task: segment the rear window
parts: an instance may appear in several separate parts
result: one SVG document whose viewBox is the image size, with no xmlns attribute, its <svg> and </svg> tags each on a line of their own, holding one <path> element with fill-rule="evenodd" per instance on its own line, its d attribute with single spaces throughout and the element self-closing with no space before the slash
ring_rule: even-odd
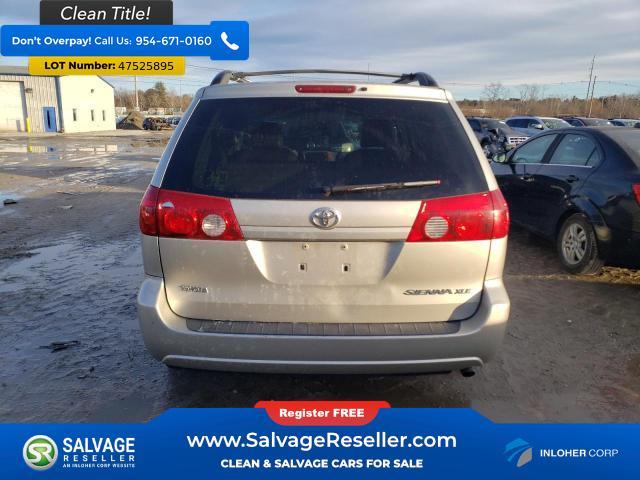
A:
<svg viewBox="0 0 640 480">
<path fill-rule="evenodd" d="M 277 199 L 324 199 L 323 187 L 426 180 L 441 180 L 438 186 L 397 190 L 333 193 L 332 199 L 416 199 L 472 193 L 486 191 L 487 185 L 477 158 L 459 120 L 448 104 L 423 101 L 292 97 L 283 98 L 218 99 L 201 101 L 193 113 L 176 146 L 163 181 L 163 188 L 232 198 Z"/>
<path fill-rule="evenodd" d="M 503 128 L 508 125 L 504 122 L 501 121 L 490 119 L 486 120 L 483 120 L 482 123 L 483 128 L 488 129 L 498 129 Z"/>
<path fill-rule="evenodd" d="M 603 126 L 612 125 L 612 123 L 607 120 L 595 118 L 586 118 L 582 121 L 588 126 Z"/>
<path fill-rule="evenodd" d="M 568 122 L 561 119 L 553 118 L 545 118 L 541 120 L 543 121 L 545 126 L 550 129 L 554 129 L 570 127 L 571 126 Z"/>
</svg>

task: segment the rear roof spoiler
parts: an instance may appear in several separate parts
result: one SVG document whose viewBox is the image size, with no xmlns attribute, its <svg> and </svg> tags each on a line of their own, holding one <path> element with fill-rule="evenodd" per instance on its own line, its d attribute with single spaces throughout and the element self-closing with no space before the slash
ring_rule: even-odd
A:
<svg viewBox="0 0 640 480">
<path fill-rule="evenodd" d="M 243 83 L 250 82 L 249 77 L 280 75 L 313 74 L 359 75 L 392 78 L 396 79 L 392 83 L 399 84 L 409 84 L 417 81 L 420 86 L 435 87 L 439 86 L 432 76 L 423 72 L 397 74 L 389 73 L 349 70 L 313 69 L 298 69 L 296 70 L 277 70 L 267 71 L 245 72 L 225 70 L 218 73 L 213 79 L 210 85 L 224 85 L 232 81 Z"/>
</svg>

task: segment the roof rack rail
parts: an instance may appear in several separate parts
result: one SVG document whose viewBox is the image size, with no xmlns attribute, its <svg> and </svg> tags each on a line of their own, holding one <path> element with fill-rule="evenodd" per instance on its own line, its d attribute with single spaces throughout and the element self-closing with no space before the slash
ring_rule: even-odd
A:
<svg viewBox="0 0 640 480">
<path fill-rule="evenodd" d="M 357 75 L 396 78 L 392 83 L 401 84 L 408 84 L 414 82 L 418 82 L 420 86 L 438 87 L 437 83 L 433 77 L 427 73 L 421 72 L 399 74 L 351 70 L 311 69 L 297 69 L 295 70 L 277 70 L 265 71 L 245 72 L 225 70 L 218 73 L 213 79 L 210 85 L 222 85 L 227 84 L 231 81 L 243 83 L 249 82 L 248 77 L 279 75 L 308 74 L 334 74 Z"/>
</svg>

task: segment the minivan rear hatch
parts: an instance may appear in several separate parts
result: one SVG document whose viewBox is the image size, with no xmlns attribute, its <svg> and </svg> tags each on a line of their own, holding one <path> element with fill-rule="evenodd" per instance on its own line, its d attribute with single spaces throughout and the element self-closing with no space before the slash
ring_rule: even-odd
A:
<svg viewBox="0 0 640 480">
<path fill-rule="evenodd" d="M 344 323 L 436 322 L 465 319 L 474 314 L 480 301 L 493 231 L 495 197 L 490 193 L 478 159 L 456 113 L 447 102 L 409 98 L 394 99 L 335 93 L 328 95 L 293 92 L 287 96 L 201 99 L 182 131 L 165 172 L 158 201 L 171 220 L 158 240 L 168 302 L 177 315 L 200 320 Z M 178 218 L 193 223 L 195 230 L 173 230 Z M 202 231 L 224 231 L 233 235 L 209 236 Z"/>
</svg>

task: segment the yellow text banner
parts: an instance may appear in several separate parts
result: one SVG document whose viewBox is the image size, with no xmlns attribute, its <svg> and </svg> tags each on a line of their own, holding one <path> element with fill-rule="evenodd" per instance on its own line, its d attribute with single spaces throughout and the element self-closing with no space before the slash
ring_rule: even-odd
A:
<svg viewBox="0 0 640 480">
<path fill-rule="evenodd" d="M 164 75 L 185 75 L 185 57 L 148 57 L 29 57 L 29 74 L 34 75 L 139 75 Z"/>
</svg>

